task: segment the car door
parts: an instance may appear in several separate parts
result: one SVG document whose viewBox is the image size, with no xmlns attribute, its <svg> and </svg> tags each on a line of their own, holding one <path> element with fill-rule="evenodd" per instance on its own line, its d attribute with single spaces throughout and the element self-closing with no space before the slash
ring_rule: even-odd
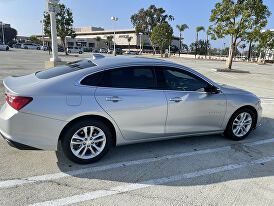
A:
<svg viewBox="0 0 274 206">
<path fill-rule="evenodd" d="M 167 113 L 167 103 L 164 92 L 156 89 L 156 79 L 153 67 L 142 67 L 132 67 L 111 69 L 103 72 L 103 76 L 100 85 L 96 90 L 95 95 L 96 99 L 103 109 L 113 118 L 120 128 L 125 139 L 134 140 L 139 140 L 159 137 L 164 135 L 165 124 Z"/>
<path fill-rule="evenodd" d="M 163 67 L 156 69 L 159 79 L 162 79 L 162 85 L 168 104 L 168 113 L 166 125 L 166 133 L 171 135 L 178 134 L 212 132 L 222 130 L 222 124 L 226 110 L 226 99 L 224 94 L 220 92 L 215 94 L 206 91 L 209 88 L 213 86 L 208 83 L 194 74 L 193 74 L 182 69 Z"/>
</svg>

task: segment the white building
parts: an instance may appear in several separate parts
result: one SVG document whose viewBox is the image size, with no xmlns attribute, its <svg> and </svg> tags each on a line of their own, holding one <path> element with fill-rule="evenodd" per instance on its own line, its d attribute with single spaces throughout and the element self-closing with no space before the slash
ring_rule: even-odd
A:
<svg viewBox="0 0 274 206">
<path fill-rule="evenodd" d="M 143 47 L 146 49 L 152 49 L 149 38 L 148 36 L 141 34 L 136 35 L 135 29 L 129 29 L 117 30 L 115 31 L 116 35 L 114 36 L 114 30 L 104 30 L 103 28 L 99 27 L 82 27 L 80 28 L 75 28 L 76 37 L 74 39 L 69 37 L 66 38 L 67 46 L 71 47 L 73 46 L 77 46 L 93 48 L 105 48 L 107 47 L 105 43 L 107 36 L 113 36 L 114 38 L 113 41 L 115 41 L 117 48 L 126 49 L 130 48 L 132 50 L 138 50 L 140 47 L 140 41 L 145 40 L 147 45 Z M 179 38 L 175 36 L 172 45 L 176 45 L 179 49 Z M 96 37 L 100 37 L 102 41 L 98 42 L 96 41 Z M 129 47 L 128 37 L 132 37 L 132 38 L 130 42 L 130 46 Z M 49 37 L 44 39 L 49 42 L 50 41 Z M 41 35 L 36 35 L 36 36 L 41 38 L 43 36 Z"/>
</svg>

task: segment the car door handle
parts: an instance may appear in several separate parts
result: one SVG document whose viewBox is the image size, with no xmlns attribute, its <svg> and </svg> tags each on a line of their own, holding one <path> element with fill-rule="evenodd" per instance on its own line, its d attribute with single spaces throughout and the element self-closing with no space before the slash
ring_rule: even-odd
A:
<svg viewBox="0 0 274 206">
<path fill-rule="evenodd" d="M 182 100 L 182 98 L 178 97 L 173 97 L 175 98 L 171 98 L 170 101 L 179 102 L 183 101 Z"/>
<path fill-rule="evenodd" d="M 112 96 L 114 97 L 106 97 L 106 101 L 110 101 L 115 102 L 122 101 L 122 99 L 121 98 L 117 96 Z"/>
</svg>

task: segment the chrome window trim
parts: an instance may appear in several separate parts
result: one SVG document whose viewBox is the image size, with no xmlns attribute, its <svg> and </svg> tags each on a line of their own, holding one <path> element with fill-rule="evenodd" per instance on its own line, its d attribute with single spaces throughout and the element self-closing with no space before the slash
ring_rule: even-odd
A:
<svg viewBox="0 0 274 206">
<path fill-rule="evenodd" d="M 190 68 L 180 65 L 167 62 L 163 62 L 161 63 L 157 62 L 153 63 L 154 62 L 149 63 L 145 63 L 139 62 L 138 63 L 120 64 L 115 65 L 107 67 L 103 67 L 99 70 L 92 73 L 87 74 L 83 76 L 77 81 L 75 82 L 75 86 L 88 87 L 99 87 L 97 86 L 82 85 L 81 82 L 81 81 L 88 76 L 99 72 L 107 71 L 113 69 L 117 69 L 125 67 L 142 66 L 148 66 L 155 67 L 159 66 L 164 67 L 169 67 L 175 69 L 182 69 L 182 70 L 190 73 L 200 78 L 206 82 L 210 85 L 216 87 L 222 92 L 219 85 L 211 80 L 210 80 L 199 73 L 197 72 L 196 74 L 195 70 L 193 70 Z M 179 90 L 162 90 L 165 91 L 181 91 Z M 187 92 L 198 92 L 196 91 L 184 91 Z M 207 93 L 209 92 L 205 92 L 203 93 Z M 110 88 L 112 87 L 107 87 Z M 152 89 L 155 90 L 157 89 Z"/>
</svg>

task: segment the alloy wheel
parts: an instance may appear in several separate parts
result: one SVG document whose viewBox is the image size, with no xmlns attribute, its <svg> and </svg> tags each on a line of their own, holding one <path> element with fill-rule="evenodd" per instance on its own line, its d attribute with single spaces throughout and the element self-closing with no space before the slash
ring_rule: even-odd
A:
<svg viewBox="0 0 274 206">
<path fill-rule="evenodd" d="M 89 159 L 93 158 L 97 156 L 104 150 L 106 143 L 106 136 L 104 132 L 99 128 L 94 126 L 85 126 L 77 131 L 72 137 L 70 143 L 70 147 L 73 154 L 77 157 L 81 159 Z"/>
<path fill-rule="evenodd" d="M 235 118 L 233 122 L 232 127 L 233 134 L 237 137 L 242 137 L 247 134 L 250 130 L 252 126 L 252 115 L 247 112 L 242 112 Z"/>
</svg>

